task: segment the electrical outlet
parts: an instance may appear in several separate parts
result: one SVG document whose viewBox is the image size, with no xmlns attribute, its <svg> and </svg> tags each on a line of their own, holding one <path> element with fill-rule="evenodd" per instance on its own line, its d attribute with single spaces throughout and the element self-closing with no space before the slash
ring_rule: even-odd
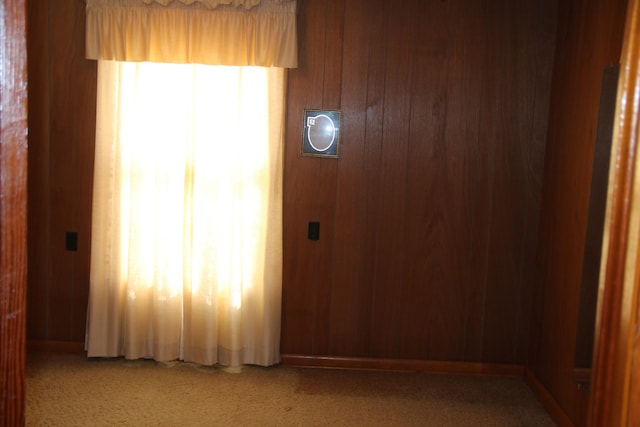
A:
<svg viewBox="0 0 640 427">
<path fill-rule="evenodd" d="M 320 223 L 318 222 L 309 222 L 308 225 L 308 240 L 316 241 L 319 240 L 320 236 Z"/>
<path fill-rule="evenodd" d="M 78 247 L 78 233 L 76 232 L 66 232 L 65 243 L 65 249 L 68 251 L 73 251 L 73 252 L 77 251 Z"/>
</svg>

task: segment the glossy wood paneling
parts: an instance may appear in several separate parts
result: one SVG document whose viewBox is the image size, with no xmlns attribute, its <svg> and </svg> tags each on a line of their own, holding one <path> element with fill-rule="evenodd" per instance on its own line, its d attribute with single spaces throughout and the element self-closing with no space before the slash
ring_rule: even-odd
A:
<svg viewBox="0 0 640 427">
<path fill-rule="evenodd" d="M 555 28 L 556 1 L 420 1 L 310 0 L 299 2 L 300 68 L 289 72 L 285 182 L 285 248 L 282 349 L 285 354 L 508 363 L 524 363 L 528 349 L 530 306 L 538 219 Z M 342 135 L 339 160 L 301 157 L 300 153 L 301 116 L 305 108 L 342 110 Z M 307 222 L 321 221 L 320 241 L 306 240 Z"/>
<path fill-rule="evenodd" d="M 514 5 L 509 2 L 411 1 L 398 5 L 385 1 L 308 0 L 299 2 L 300 68 L 289 72 L 285 190 L 285 254 L 282 349 L 287 353 L 520 363 L 524 361 L 528 328 L 527 299 L 540 189 L 546 111 L 555 17 L 553 1 Z M 30 3 L 30 90 L 38 101 L 30 107 L 31 142 L 30 203 L 34 208 L 30 216 L 29 337 L 36 340 L 83 341 L 87 297 L 95 91 L 95 64 L 83 59 L 83 3 L 70 0 L 54 5 L 49 1 Z M 340 160 L 300 157 L 301 114 L 305 108 L 341 109 L 344 116 Z M 64 251 L 64 232 L 79 231 L 79 252 Z M 317 243 L 306 240 L 307 221 L 321 222 L 321 238 Z"/>
<path fill-rule="evenodd" d="M 28 175 L 29 189 L 28 196 L 30 209 L 28 216 L 29 238 L 28 263 L 29 267 L 28 284 L 28 305 L 29 313 L 27 327 L 28 338 L 47 339 L 47 321 L 49 314 L 48 291 L 50 274 L 49 237 L 50 210 L 49 195 L 49 111 L 50 107 L 49 86 L 50 75 L 49 70 L 50 57 L 48 45 L 49 35 L 48 22 L 49 2 L 36 2 L 29 0 L 27 4 L 28 34 L 28 89 L 32 100 L 28 108 L 29 138 L 29 160 Z"/>
<path fill-rule="evenodd" d="M 0 41 L 0 228 L 0 426 L 24 426 L 25 416 L 25 363 L 27 246 L 27 122 L 26 27 L 25 4 L 23 0 L 2 0 L 0 30 L 2 37 Z"/>
<path fill-rule="evenodd" d="M 640 406 L 636 403 L 640 401 L 640 376 L 636 373 L 640 372 L 640 286 L 637 279 L 634 284 L 636 297 L 634 309 L 635 315 L 632 319 L 634 327 L 629 329 L 634 332 L 627 339 L 627 343 L 629 347 L 629 352 L 631 361 L 629 370 L 626 372 L 631 372 L 630 377 L 628 395 L 628 400 L 626 404 L 627 414 L 627 418 L 629 425 L 640 425 Z M 640 90 L 640 86 L 636 80 L 636 90 Z M 640 260 L 639 258 L 636 265 L 640 265 Z M 638 42 L 637 33 L 636 34 L 636 43 Z M 636 9 L 636 15 L 639 9 Z M 636 1 L 636 5 L 639 3 Z"/>
<path fill-rule="evenodd" d="M 628 5 L 618 87 L 618 100 L 616 104 L 611 173 L 607 202 L 602 262 L 603 272 L 599 288 L 599 300 L 596 327 L 596 345 L 593 361 L 593 384 L 590 398 L 588 426 L 637 426 L 640 422 L 638 359 L 640 347 L 639 337 L 640 315 L 640 236 L 640 164 L 639 157 L 640 99 L 638 95 L 640 83 L 640 0 L 630 0 Z"/>
<path fill-rule="evenodd" d="M 83 341 L 88 291 L 92 179 L 95 123 L 96 63 L 84 59 L 84 3 L 72 0 L 57 2 L 48 1 L 28 2 L 29 36 L 29 90 L 32 101 L 29 107 L 30 146 L 29 161 L 29 203 L 31 207 L 29 217 L 29 280 L 28 303 L 29 310 L 28 333 L 30 339 L 62 341 Z M 65 232 L 78 232 L 78 252 L 65 251 Z"/>
<path fill-rule="evenodd" d="M 555 63 L 552 86 L 539 239 L 537 254 L 537 283 L 534 296 L 533 336 L 529 367 L 576 425 L 585 425 L 588 393 L 578 390 L 573 373 L 583 254 L 586 233 L 591 175 L 596 135 L 602 72 L 605 66 L 619 61 L 627 0 L 602 2 L 595 0 L 560 1 Z"/>
<path fill-rule="evenodd" d="M 612 146 L 614 118 L 617 100 L 618 78 L 620 67 L 619 63 L 604 67 L 600 97 L 597 129 L 594 152 L 589 197 L 589 207 L 581 278 L 579 310 L 576 335 L 575 366 L 578 370 L 583 369 L 590 373 L 592 361 L 594 342 L 594 334 L 598 295 L 598 284 L 600 277 L 600 268 L 602 253 L 604 224 L 608 187 L 610 158 Z"/>
</svg>

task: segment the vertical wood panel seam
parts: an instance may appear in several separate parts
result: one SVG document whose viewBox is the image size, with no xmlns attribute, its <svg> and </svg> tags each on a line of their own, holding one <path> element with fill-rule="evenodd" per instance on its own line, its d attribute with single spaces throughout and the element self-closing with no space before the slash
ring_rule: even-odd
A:
<svg viewBox="0 0 640 427">
<path fill-rule="evenodd" d="M 527 207 L 526 196 L 519 199 L 522 206 L 523 217 L 520 229 L 519 270 L 517 275 L 518 279 L 515 302 L 517 302 L 514 329 L 514 339 L 512 345 L 512 360 L 516 361 L 519 338 L 520 319 L 523 312 L 523 308 L 521 301 L 524 286 L 525 252 L 525 239 L 526 227 L 528 223 L 529 213 Z M 530 122 L 528 136 L 527 140 L 526 155 L 525 176 L 525 183 L 530 183 L 531 171 L 529 165 L 530 159 L 530 151 L 534 142 L 534 118 L 537 102 L 536 90 L 539 82 L 540 68 L 537 66 L 531 93 L 531 112 L 528 118 Z M 530 185 L 526 187 L 530 190 Z M 522 35 L 518 34 L 519 38 Z"/>
<path fill-rule="evenodd" d="M 537 235 L 534 264 L 536 272 L 534 283 L 542 285 L 548 283 L 550 275 L 548 265 L 548 255 L 541 254 L 540 243 L 543 230 L 543 217 L 546 204 L 544 195 L 550 179 L 545 172 L 549 149 L 551 123 L 551 115 L 554 109 L 553 100 L 554 89 L 556 85 L 555 78 L 560 49 L 557 48 L 561 43 L 562 39 L 567 37 L 567 25 L 563 26 L 559 25 L 564 15 L 560 2 L 555 4 L 555 20 L 553 42 L 553 50 L 551 56 L 551 80 L 549 84 L 549 110 L 547 114 L 547 128 L 544 134 L 545 138 L 545 152 L 543 158 L 543 167 L 541 181 L 541 195 Z M 547 304 L 547 286 L 535 286 L 532 301 L 532 312 L 530 316 L 531 328 L 529 335 L 528 367 L 539 376 L 540 372 L 540 365 L 542 357 L 540 353 L 543 339 L 541 329 Z M 544 267 L 544 271 L 540 271 L 541 263 Z M 544 240 L 551 240 L 546 236 Z"/>
<path fill-rule="evenodd" d="M 378 270 L 378 240 L 377 236 L 378 224 L 380 221 L 380 214 L 378 209 L 374 209 L 373 222 L 371 230 L 376 230 L 373 237 L 373 254 L 372 259 L 373 271 L 371 277 L 371 298 L 370 300 L 371 310 L 369 322 L 369 342 L 367 354 L 371 355 L 373 345 L 372 338 L 376 315 L 376 293 Z M 382 43 L 382 49 L 384 49 L 383 60 L 384 67 L 382 71 L 384 74 L 382 81 L 382 87 L 380 111 L 380 121 L 381 125 L 380 134 L 380 148 L 382 146 L 384 123 L 382 119 L 384 116 L 384 96 L 386 89 L 385 83 L 387 78 L 386 72 L 387 56 L 387 45 L 388 33 L 386 28 L 387 24 L 386 4 L 379 0 L 376 6 L 382 10 L 381 28 L 379 30 L 383 32 Z M 376 160 L 378 164 L 377 170 L 380 170 L 380 164 L 382 161 L 382 149 L 380 149 Z M 370 65 L 373 50 L 369 44 L 369 55 L 368 60 Z M 367 90 L 367 111 L 369 108 L 369 93 Z M 368 130 L 368 120 L 365 119 L 365 125 Z M 372 75 L 368 71 L 367 76 Z"/>
<path fill-rule="evenodd" d="M 523 208 L 524 215 L 522 227 L 520 254 L 521 265 L 519 271 L 519 288 L 517 293 L 518 313 L 516 316 L 515 335 L 513 346 L 513 359 L 517 360 L 518 348 L 521 338 L 519 331 L 522 316 L 527 313 L 523 309 L 523 289 L 526 279 L 524 276 L 525 270 L 525 238 L 526 228 L 530 214 L 528 209 L 526 209 L 526 199 L 523 199 L 524 209 Z M 531 158 L 531 150 L 536 141 L 535 125 L 536 123 L 535 118 L 539 103 L 537 93 L 540 93 L 540 89 L 542 78 L 542 73 L 540 68 L 536 68 L 535 79 L 533 86 L 531 103 L 532 101 L 529 130 L 528 134 L 529 144 L 527 152 L 527 165 L 530 166 Z M 531 168 L 527 166 L 527 184 L 531 182 Z M 540 27 L 536 25 L 536 40 L 540 40 Z M 533 287 L 532 281 L 525 286 Z M 541 16 L 539 10 L 535 17 Z M 522 356 L 525 357 L 525 352 Z M 524 364 L 527 361 L 523 360 Z"/>
<path fill-rule="evenodd" d="M 519 201 L 523 207 L 522 211 L 524 212 L 522 219 L 518 229 L 520 242 L 519 249 L 519 255 L 517 259 L 519 263 L 516 277 L 518 280 L 515 284 L 515 300 L 516 308 L 513 332 L 513 339 L 511 347 L 511 359 L 515 360 L 517 353 L 519 318 L 521 311 L 521 307 L 520 300 L 522 292 L 523 282 L 522 284 L 524 260 L 523 256 L 524 252 L 524 236 L 527 214 L 525 197 L 521 197 Z M 514 31 L 513 37 L 517 47 L 521 36 L 520 31 Z M 509 9 L 510 16 L 516 16 L 520 19 L 520 10 Z M 527 149 L 530 148 L 532 134 L 529 134 L 527 141 L 518 141 L 519 144 L 527 143 Z M 519 59 L 516 53 L 513 65 L 517 73 L 519 66 Z M 512 58 L 512 46 L 505 46 L 505 52 Z M 528 168 L 525 171 L 525 177 L 527 183 L 529 175 Z M 514 83 L 515 91 L 518 94 L 518 83 Z M 535 105 L 535 96 L 531 102 Z M 521 152 L 526 151 L 519 147 Z M 524 190 L 530 189 L 527 186 Z M 510 2 L 508 6 L 513 6 Z"/>
<path fill-rule="evenodd" d="M 406 245 L 408 240 L 407 201 L 407 190 L 409 182 L 409 166 L 410 160 L 409 149 L 406 150 L 404 162 L 404 184 L 402 213 L 403 223 L 403 255 L 401 259 L 399 275 L 399 287 L 398 300 L 400 303 L 396 305 L 395 315 L 397 320 L 396 325 L 398 331 L 395 336 L 395 355 L 397 358 L 400 354 L 401 321 L 400 320 L 401 304 L 405 290 L 406 272 Z M 412 97 L 409 96 L 407 116 L 407 127 L 406 144 L 408 148 L 411 141 L 411 137 L 413 102 Z M 409 87 L 409 91 L 412 92 L 415 74 L 413 67 L 415 55 L 411 53 L 411 48 L 412 44 L 409 44 L 409 62 L 408 66 L 409 74 L 408 81 Z M 411 16 L 413 17 L 409 40 L 415 40 L 415 36 L 417 32 L 417 0 L 413 0 L 412 12 Z"/>
<path fill-rule="evenodd" d="M 78 168 L 78 144 L 80 144 L 77 125 L 78 123 L 76 112 L 79 98 L 75 95 L 72 99 L 72 106 L 71 111 L 74 112 L 72 120 L 72 146 L 71 159 L 73 187 L 71 193 L 71 224 L 72 230 L 66 230 L 77 232 L 77 224 L 78 182 L 77 178 Z M 68 327 L 68 336 L 74 339 L 73 333 L 74 329 L 73 321 L 76 307 L 74 295 L 76 294 L 76 258 L 77 252 L 69 252 L 71 266 L 70 289 L 71 293 L 70 298 L 70 317 L 71 321 Z M 76 4 L 74 8 L 74 28 L 73 35 L 78 34 L 78 19 L 77 14 L 80 7 Z M 77 62 L 78 58 L 74 58 L 71 62 L 71 68 L 70 72 L 74 75 L 77 68 Z"/>
<path fill-rule="evenodd" d="M 361 204 L 366 207 L 366 189 L 367 185 L 366 164 L 366 156 L 364 157 L 361 173 L 362 177 L 361 182 Z M 363 137 L 363 156 L 365 152 L 366 154 L 369 129 L 367 125 L 367 120 L 368 112 L 365 111 Z M 357 274 L 359 279 L 357 290 L 358 301 L 360 301 L 362 288 L 363 266 L 367 264 L 362 262 Z M 370 73 L 367 72 L 365 88 L 366 93 L 365 100 L 365 110 L 369 109 L 370 79 Z M 373 49 L 372 43 L 368 43 L 367 60 L 367 71 L 369 70 L 371 65 L 371 57 Z M 367 36 L 370 41 L 372 28 L 371 21 L 368 21 L 367 30 Z M 368 334 L 367 354 L 370 354 L 371 348 L 371 333 Z M 371 306 L 373 298 L 366 302 Z M 369 331 L 372 324 L 373 316 L 371 318 L 371 322 L 368 329 Z M 376 221 L 373 222 L 377 224 L 377 209 L 376 212 Z M 374 7 L 380 7 L 377 3 Z"/>
<path fill-rule="evenodd" d="M 489 167 L 489 181 L 488 185 L 489 193 L 488 207 L 489 211 L 489 230 L 486 241 L 486 248 L 484 252 L 484 275 L 482 288 L 483 292 L 482 299 L 480 337 L 480 345 L 479 362 L 484 360 L 486 305 L 489 270 L 489 255 L 491 244 L 494 219 L 493 214 L 495 171 L 495 157 L 497 148 L 494 140 L 491 145 L 493 147 L 489 151 L 490 166 Z M 484 0 L 484 13 L 485 19 L 489 16 L 488 12 L 489 8 L 487 4 L 493 0 Z M 489 25 L 485 25 L 485 42 L 488 46 L 489 36 Z M 480 136 L 481 128 L 482 120 L 478 121 L 478 133 Z M 485 84 L 481 84 L 482 88 L 481 90 L 484 91 Z M 486 59 L 487 52 L 485 50 L 484 58 Z M 480 113 L 482 118 L 482 112 L 485 108 L 482 108 Z M 485 62 L 485 67 L 488 65 Z"/>
<path fill-rule="evenodd" d="M 318 269 L 319 267 L 318 256 L 314 256 L 313 267 L 314 274 L 313 277 L 313 308 L 312 323 L 311 346 L 311 350 L 312 354 L 316 354 L 316 334 L 318 311 L 317 302 L 320 283 L 318 279 Z M 327 34 L 328 26 L 327 22 L 328 8 L 328 0 L 324 0 L 324 15 L 323 13 L 324 20 L 322 52 L 323 52 L 323 66 L 321 90 L 321 107 L 325 108 L 325 89 L 327 69 L 326 53 L 327 51 Z M 315 209 L 316 220 L 320 220 L 321 209 L 316 200 Z M 316 177 L 320 175 L 322 164 L 316 160 Z M 319 180 L 316 180 L 316 188 L 320 186 Z M 320 250 L 314 245 L 315 253 Z M 320 193 L 317 190 L 315 194 Z M 316 106 L 311 107 L 316 109 Z"/>
<path fill-rule="evenodd" d="M 333 248 L 331 252 L 332 257 L 331 266 L 331 284 L 330 289 L 329 312 L 328 352 L 329 354 L 333 354 L 332 350 L 333 344 L 332 336 L 333 326 L 333 297 L 335 281 L 336 237 L 336 232 L 337 228 L 336 223 L 339 194 L 340 189 L 338 175 L 339 177 L 340 164 L 339 159 L 332 160 L 337 162 L 336 169 L 336 177 L 334 187 L 333 233 L 331 241 Z M 345 0 L 342 0 L 342 22 L 341 27 L 342 35 L 341 40 L 342 40 L 340 52 L 340 82 L 335 86 L 339 88 L 338 98 L 339 102 L 338 108 L 342 111 L 342 85 L 344 70 L 344 62 L 343 64 L 345 42 L 344 44 L 345 24 Z M 343 123 L 340 123 L 340 136 L 343 135 L 342 131 Z M 341 144 L 345 141 L 340 137 L 338 143 Z M 344 115 L 341 120 L 344 121 Z M 325 44 L 325 49 L 328 47 Z"/>
<path fill-rule="evenodd" d="M 363 211 L 362 206 L 366 206 L 365 203 L 366 198 L 364 197 L 365 191 L 365 171 L 366 169 L 364 160 L 365 156 L 367 136 L 366 117 L 366 112 L 363 120 L 364 128 L 362 134 L 363 141 L 361 165 L 360 170 L 360 197 L 358 205 L 360 215 Z M 362 275 L 362 255 L 360 255 L 355 273 L 357 280 L 355 289 L 356 301 L 361 303 Z M 360 304 L 353 312 L 356 325 L 356 336 L 360 334 L 359 325 L 359 317 Z M 368 72 L 365 83 L 365 93 L 368 94 L 369 80 Z M 343 29 L 346 29 L 346 1 L 345 3 L 345 12 L 343 16 Z M 359 355 L 359 346 L 356 344 L 353 349 L 354 355 Z M 368 38 L 370 27 L 370 21 L 367 19 L 366 32 Z M 366 69 L 368 70 L 369 65 L 370 43 L 367 58 L 367 65 Z M 364 236 L 362 232 L 363 227 L 360 227 L 359 237 L 364 240 Z M 365 97 L 365 109 L 367 105 L 366 96 Z M 345 54 L 343 48 L 343 58 Z M 362 252 L 362 245 L 360 247 Z M 344 65 L 343 72 L 344 74 Z"/>
<path fill-rule="evenodd" d="M 323 56 L 324 60 L 323 62 L 322 85 L 322 98 L 321 100 L 322 108 L 326 108 L 326 97 L 325 99 L 326 91 L 326 81 L 328 61 L 326 60 L 327 56 L 327 36 L 329 27 L 328 22 L 329 9 L 328 4 L 330 0 L 324 0 L 324 18 L 323 41 Z"/>
<path fill-rule="evenodd" d="M 496 240 L 495 234 L 500 225 L 495 222 L 495 204 L 501 200 L 496 201 L 495 195 L 496 191 L 495 187 L 498 171 L 497 161 L 498 153 L 504 153 L 505 161 L 509 161 L 508 145 L 506 137 L 499 138 L 502 124 L 504 120 L 501 116 L 500 112 L 496 111 L 495 118 L 503 120 L 497 122 L 498 126 L 494 135 L 494 141 L 493 150 L 491 158 L 492 159 L 490 195 L 490 201 L 489 205 L 491 222 L 490 223 L 487 250 L 487 264 L 486 269 L 487 277 L 490 276 L 491 261 L 490 263 L 492 243 Z M 504 70 L 510 65 L 509 61 L 514 61 L 510 56 L 509 47 L 505 38 L 500 36 L 499 46 L 500 48 L 497 62 L 499 65 L 498 70 Z M 499 23 L 502 33 L 508 27 L 506 22 L 510 17 L 499 14 Z M 509 93 L 508 89 L 504 89 L 499 92 L 505 105 L 508 105 L 505 101 Z M 485 282 L 485 290 L 489 290 L 490 284 L 487 279 Z M 481 360 L 485 361 L 485 356 L 481 353 Z M 505 107 L 498 104 L 499 110 Z M 505 3 L 511 5 L 510 0 Z M 501 10 L 506 8 L 502 5 Z M 508 171 L 503 173 L 507 175 Z"/>
<path fill-rule="evenodd" d="M 47 117 L 46 148 L 46 165 L 47 169 L 45 174 L 47 187 L 45 200 L 47 204 L 42 214 L 46 215 L 44 243 L 46 248 L 46 258 L 44 267 L 46 271 L 45 278 L 46 282 L 45 317 L 45 339 L 51 339 L 50 323 L 51 309 L 50 292 L 52 284 L 51 255 L 51 208 L 52 204 L 51 189 L 51 138 L 52 118 L 50 113 L 52 106 L 52 89 L 53 73 L 52 68 L 53 64 L 51 43 L 52 37 L 52 21 L 51 0 L 47 0 L 46 6 L 47 18 L 47 26 L 46 30 L 47 36 L 46 43 L 47 65 L 47 96 L 46 101 L 48 105 L 46 109 L 47 113 Z"/>
<path fill-rule="evenodd" d="M 449 86 L 451 55 L 451 38 L 454 31 L 454 25 L 448 25 L 447 41 L 446 58 L 446 78 L 444 82 L 445 92 L 445 108 L 443 108 L 443 115 L 442 122 L 443 131 L 442 136 L 444 140 L 442 142 L 445 147 L 445 151 L 446 153 L 447 135 L 446 129 L 448 120 Z M 430 307 L 428 311 L 428 323 L 427 327 L 429 344 L 425 355 L 427 359 L 433 359 L 434 338 L 433 329 L 434 318 L 433 314 L 436 310 L 434 308 L 437 302 L 436 298 L 432 298 Z M 447 21 L 451 20 L 452 13 L 451 15 L 452 6 L 450 1 L 447 5 Z M 432 283 L 436 286 L 442 286 L 442 283 Z"/>
<path fill-rule="evenodd" d="M 389 6 L 390 2 L 383 2 L 382 8 L 384 12 L 383 17 L 384 23 L 381 30 L 384 32 L 383 42 L 384 56 L 383 61 L 384 61 L 382 85 L 381 104 L 380 136 L 381 140 L 380 144 L 381 148 L 378 154 L 378 171 L 382 161 L 382 148 L 384 144 L 384 120 L 386 103 L 384 101 L 386 97 L 386 85 L 388 70 L 388 48 L 389 28 L 388 14 L 386 10 Z M 372 288 L 371 327 L 370 337 L 374 334 L 373 325 L 375 324 L 376 304 L 376 292 L 378 285 L 378 240 L 377 236 L 379 235 L 378 231 L 380 227 L 379 222 L 380 221 L 379 210 L 375 208 L 375 228 L 376 230 L 374 242 L 375 247 L 374 250 L 373 263 L 374 267 Z M 369 341 L 369 354 L 371 354 L 372 344 L 371 339 Z"/>
</svg>

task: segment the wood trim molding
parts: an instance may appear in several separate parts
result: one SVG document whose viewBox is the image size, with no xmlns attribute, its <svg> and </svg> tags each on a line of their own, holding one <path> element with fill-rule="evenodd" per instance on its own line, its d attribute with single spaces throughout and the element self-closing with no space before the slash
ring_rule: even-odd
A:
<svg viewBox="0 0 640 427">
<path fill-rule="evenodd" d="M 0 426 L 23 425 L 25 420 L 25 347 L 26 325 L 27 215 L 27 133 L 26 21 L 25 0 L 2 0 L 0 30 L 2 36 L 0 53 L 0 251 Z"/>
<path fill-rule="evenodd" d="M 621 66 L 609 181 L 609 190 L 605 227 L 594 350 L 593 371 L 588 420 L 588 425 L 594 427 L 606 426 L 610 427 L 630 425 L 630 421 L 639 419 L 640 404 L 631 405 L 630 391 L 638 388 L 638 377 L 632 377 L 632 359 L 640 357 L 640 349 L 634 339 L 634 331 L 637 327 L 638 315 L 638 281 L 640 270 L 638 263 L 640 230 L 640 168 L 638 164 L 638 143 L 640 121 L 640 0 L 629 0 L 621 61 Z"/>
<path fill-rule="evenodd" d="M 282 354 L 281 359 L 281 365 L 306 368 L 365 370 L 424 373 L 433 374 L 471 375 L 492 376 L 503 376 L 523 378 L 554 421 L 560 427 L 574 427 L 574 424 L 555 399 L 538 379 L 532 371 L 520 365 L 485 363 L 437 361 L 391 359 L 323 356 L 314 356 L 291 354 Z"/>
<path fill-rule="evenodd" d="M 520 365 L 462 362 L 392 359 L 324 356 L 313 356 L 290 354 L 282 354 L 281 359 L 281 364 L 287 366 L 314 368 L 363 370 L 391 371 L 450 374 L 522 377 L 524 373 L 524 367 Z"/>
<path fill-rule="evenodd" d="M 538 379 L 532 371 L 526 368 L 524 377 L 526 382 L 532 390 L 545 409 L 549 414 L 555 423 L 560 427 L 573 427 L 574 424 L 555 399 L 546 388 Z"/>
<path fill-rule="evenodd" d="M 60 353 L 81 354 L 86 354 L 83 342 L 54 341 L 37 340 L 27 340 L 27 351 L 40 352 Z"/>
</svg>

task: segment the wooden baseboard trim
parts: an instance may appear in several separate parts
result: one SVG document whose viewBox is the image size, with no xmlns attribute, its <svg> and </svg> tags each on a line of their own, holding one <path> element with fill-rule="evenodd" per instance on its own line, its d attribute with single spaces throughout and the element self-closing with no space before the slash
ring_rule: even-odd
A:
<svg viewBox="0 0 640 427">
<path fill-rule="evenodd" d="M 28 340 L 26 345 L 27 351 L 42 352 L 61 353 L 82 354 L 86 353 L 84 347 L 84 342 L 53 341 L 41 340 Z"/>
<path fill-rule="evenodd" d="M 429 373 L 442 374 L 453 374 L 522 377 L 524 376 L 524 367 L 520 365 L 463 362 L 454 362 L 419 360 L 345 357 L 323 356 L 313 356 L 289 354 L 282 354 L 280 363 L 285 366 L 312 368 L 364 370 Z"/>
<path fill-rule="evenodd" d="M 575 425 L 542 383 L 538 379 L 534 373 L 529 368 L 525 368 L 525 380 L 543 406 L 556 424 L 560 427 L 575 427 Z"/>
</svg>

